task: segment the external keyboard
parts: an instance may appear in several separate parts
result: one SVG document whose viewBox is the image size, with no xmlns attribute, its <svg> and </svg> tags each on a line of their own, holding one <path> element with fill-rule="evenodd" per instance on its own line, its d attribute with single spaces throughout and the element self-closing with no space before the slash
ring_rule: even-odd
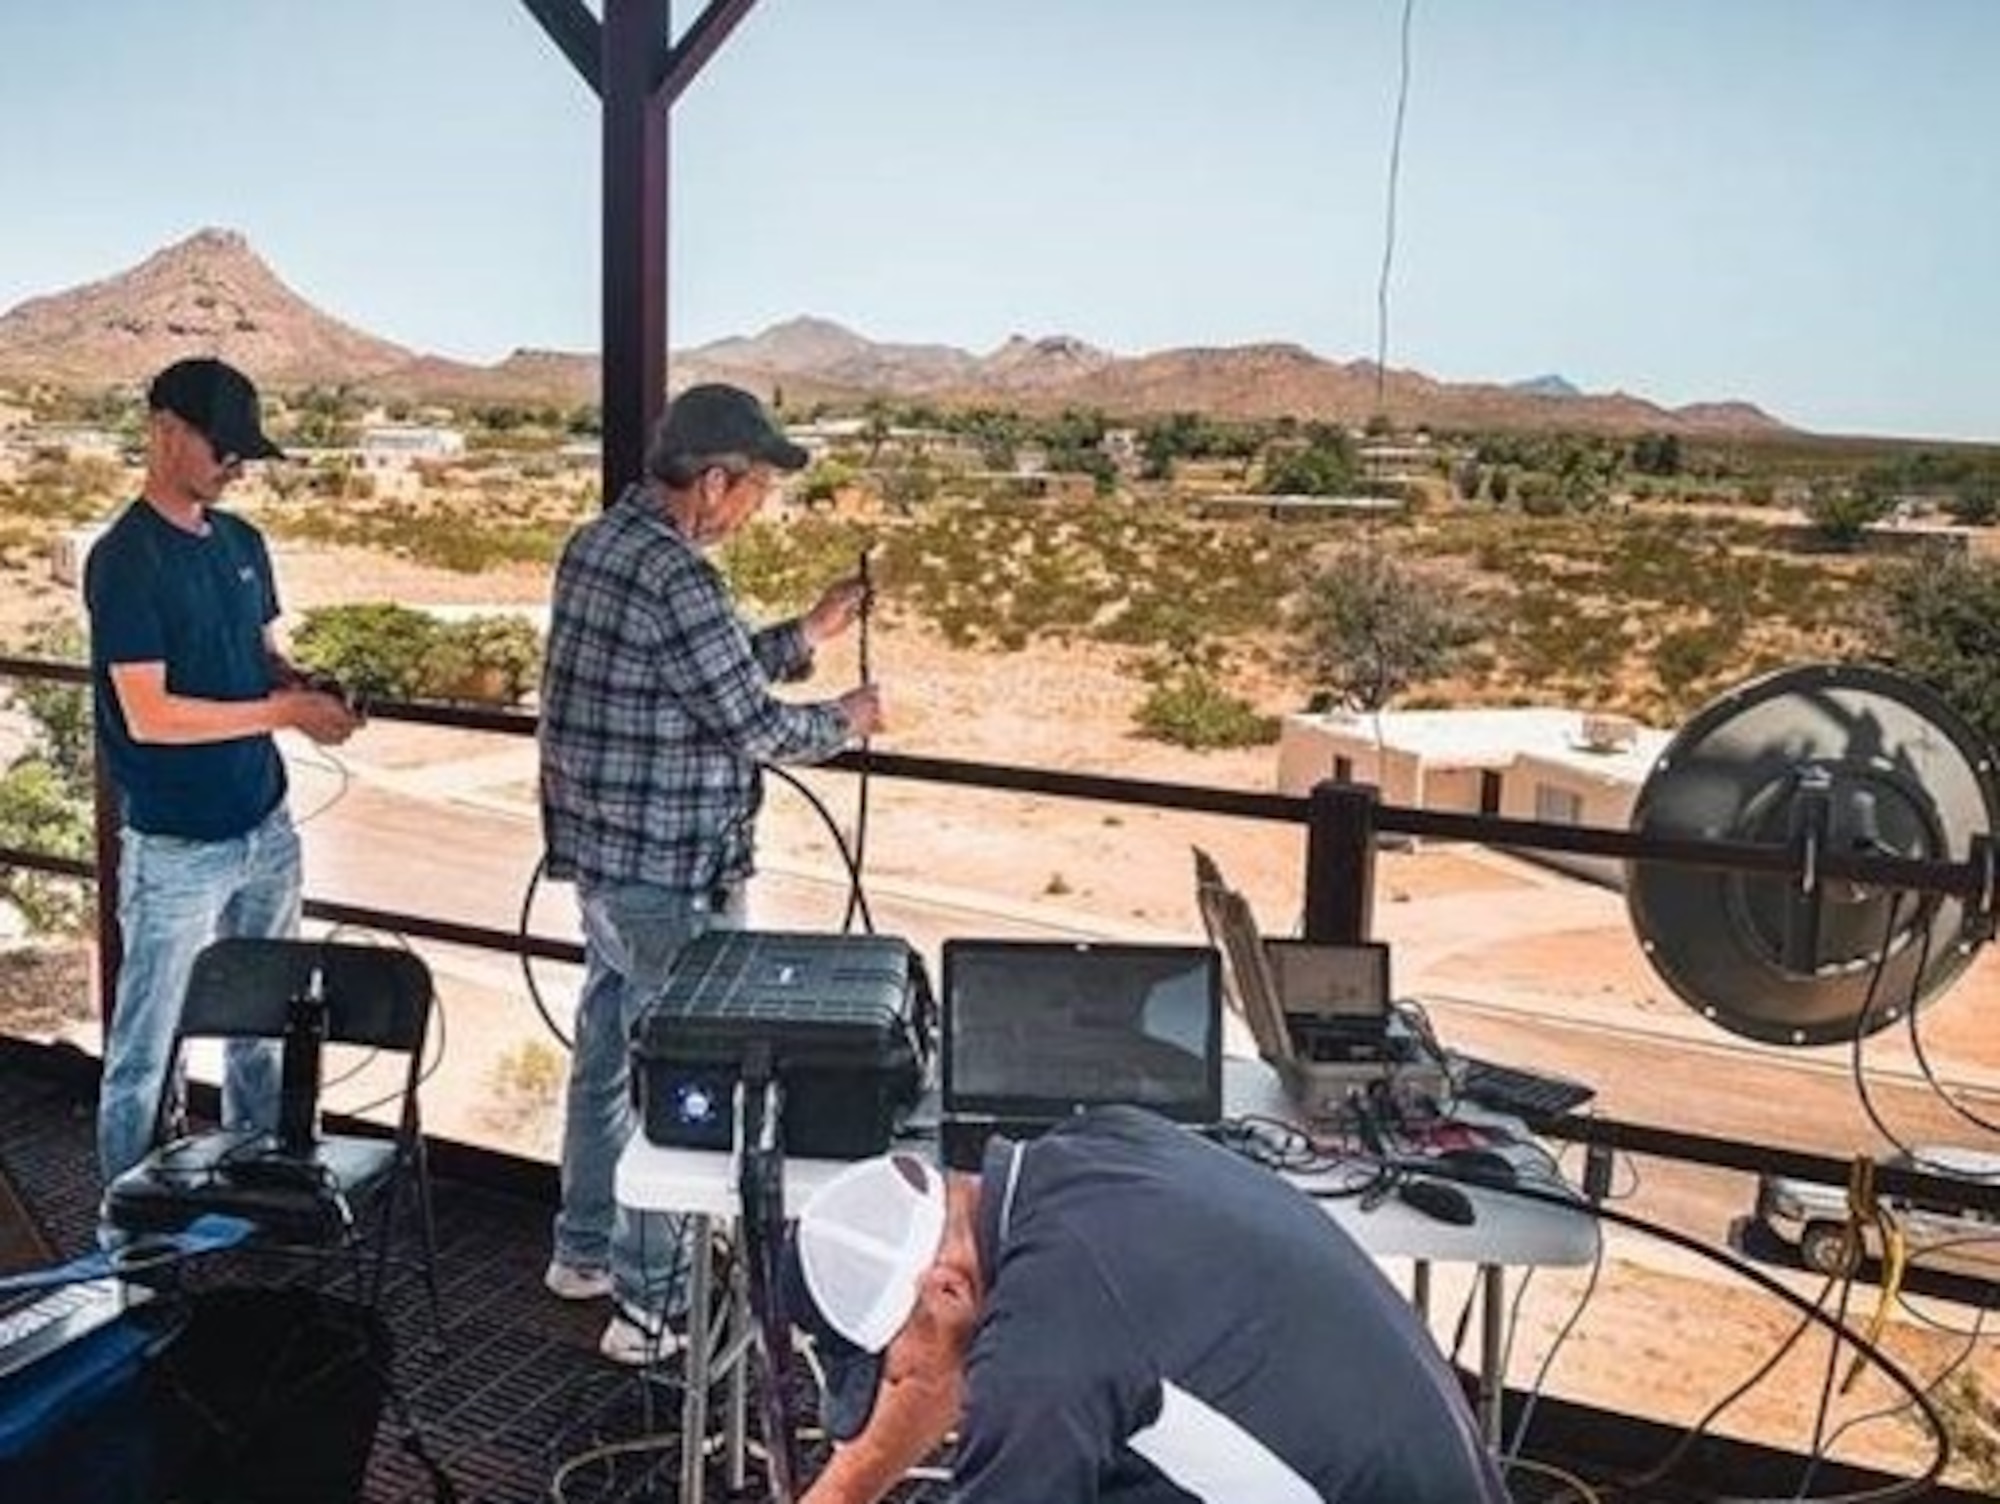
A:
<svg viewBox="0 0 2000 1504">
<path fill-rule="evenodd" d="M 49 1293 L 0 1316 L 0 1378 L 18 1372 L 69 1341 L 120 1317 L 129 1302 L 123 1282 L 107 1278 L 83 1280 L 57 1287 Z"/>
<path fill-rule="evenodd" d="M 1551 1120 L 1576 1110 L 1596 1096 L 1595 1089 L 1581 1082 L 1454 1053 L 1450 1056 L 1450 1073 L 1457 1097 L 1530 1124 Z"/>
</svg>

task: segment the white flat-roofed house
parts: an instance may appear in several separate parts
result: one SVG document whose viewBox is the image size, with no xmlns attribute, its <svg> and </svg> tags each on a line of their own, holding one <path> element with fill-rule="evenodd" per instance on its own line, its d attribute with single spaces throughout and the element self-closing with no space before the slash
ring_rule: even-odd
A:
<svg viewBox="0 0 2000 1504">
<path fill-rule="evenodd" d="M 1385 803 L 1417 808 L 1614 829 L 1628 829 L 1637 794 L 1672 734 L 1621 717 L 1533 707 L 1300 714 L 1286 716 L 1281 730 L 1278 779 L 1280 793 L 1302 796 L 1325 780 L 1375 785 Z M 1616 888 L 1623 885 L 1622 867 L 1606 859 L 1560 853 L 1537 853 L 1535 859 Z"/>
<path fill-rule="evenodd" d="M 69 528 L 56 536 L 51 545 L 51 576 L 59 584 L 81 592 L 86 562 L 91 549 L 108 528 L 109 523 L 98 523 Z"/>
<path fill-rule="evenodd" d="M 436 462 L 453 459 L 463 455 L 466 447 L 464 435 L 457 429 L 440 426 L 402 424 L 373 426 L 363 430 L 358 448 L 362 465 L 368 469 L 400 469 L 422 461 Z"/>
</svg>

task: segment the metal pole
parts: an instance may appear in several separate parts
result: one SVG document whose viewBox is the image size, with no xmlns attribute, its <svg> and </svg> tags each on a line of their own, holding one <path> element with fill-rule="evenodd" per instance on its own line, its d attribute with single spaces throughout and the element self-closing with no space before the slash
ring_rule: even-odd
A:
<svg viewBox="0 0 2000 1504">
<path fill-rule="evenodd" d="M 1305 939 L 1324 944 L 1358 944 L 1367 941 L 1371 930 L 1379 791 L 1374 786 L 1329 782 L 1318 783 L 1309 795 L 1305 891 Z"/>
</svg>

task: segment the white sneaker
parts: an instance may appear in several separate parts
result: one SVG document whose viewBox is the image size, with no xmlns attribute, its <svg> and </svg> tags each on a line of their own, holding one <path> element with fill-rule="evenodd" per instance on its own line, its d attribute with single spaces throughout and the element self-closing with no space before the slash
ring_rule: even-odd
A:
<svg viewBox="0 0 2000 1504">
<path fill-rule="evenodd" d="M 584 1301 L 610 1297 L 613 1292 L 613 1281 L 609 1270 L 580 1268 L 552 1259 L 548 1265 L 544 1277 L 545 1288 L 564 1301 Z"/>
<path fill-rule="evenodd" d="M 628 1367 L 647 1367 L 664 1362 L 681 1352 L 685 1344 L 683 1336 L 669 1327 L 650 1329 L 620 1309 L 613 1316 L 602 1336 L 599 1346 L 600 1354 L 613 1363 Z"/>
</svg>

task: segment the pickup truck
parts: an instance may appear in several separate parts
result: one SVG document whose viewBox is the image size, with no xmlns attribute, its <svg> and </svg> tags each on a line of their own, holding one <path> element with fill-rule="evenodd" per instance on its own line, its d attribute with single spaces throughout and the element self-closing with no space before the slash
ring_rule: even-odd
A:
<svg viewBox="0 0 2000 1504">
<path fill-rule="evenodd" d="M 1847 1275 L 1858 1267 L 1862 1257 L 1881 1258 L 1881 1236 L 1871 1224 L 1864 1229 L 1864 1248 L 1848 1248 L 1842 1234 L 1847 1215 L 1846 1188 L 1786 1177 L 1759 1176 L 1755 1214 L 1776 1235 L 1796 1245 L 1802 1262 L 1809 1268 L 1828 1275 Z M 1967 1207 L 1948 1198 L 1883 1196 L 1883 1203 L 1896 1214 L 1902 1225 L 1910 1264 L 1923 1268 L 2000 1281 L 2000 1216 Z M 1883 1165 L 1988 1185 L 2000 1184 L 2000 1155 L 1951 1146 L 1916 1147 L 1887 1157 Z"/>
</svg>

